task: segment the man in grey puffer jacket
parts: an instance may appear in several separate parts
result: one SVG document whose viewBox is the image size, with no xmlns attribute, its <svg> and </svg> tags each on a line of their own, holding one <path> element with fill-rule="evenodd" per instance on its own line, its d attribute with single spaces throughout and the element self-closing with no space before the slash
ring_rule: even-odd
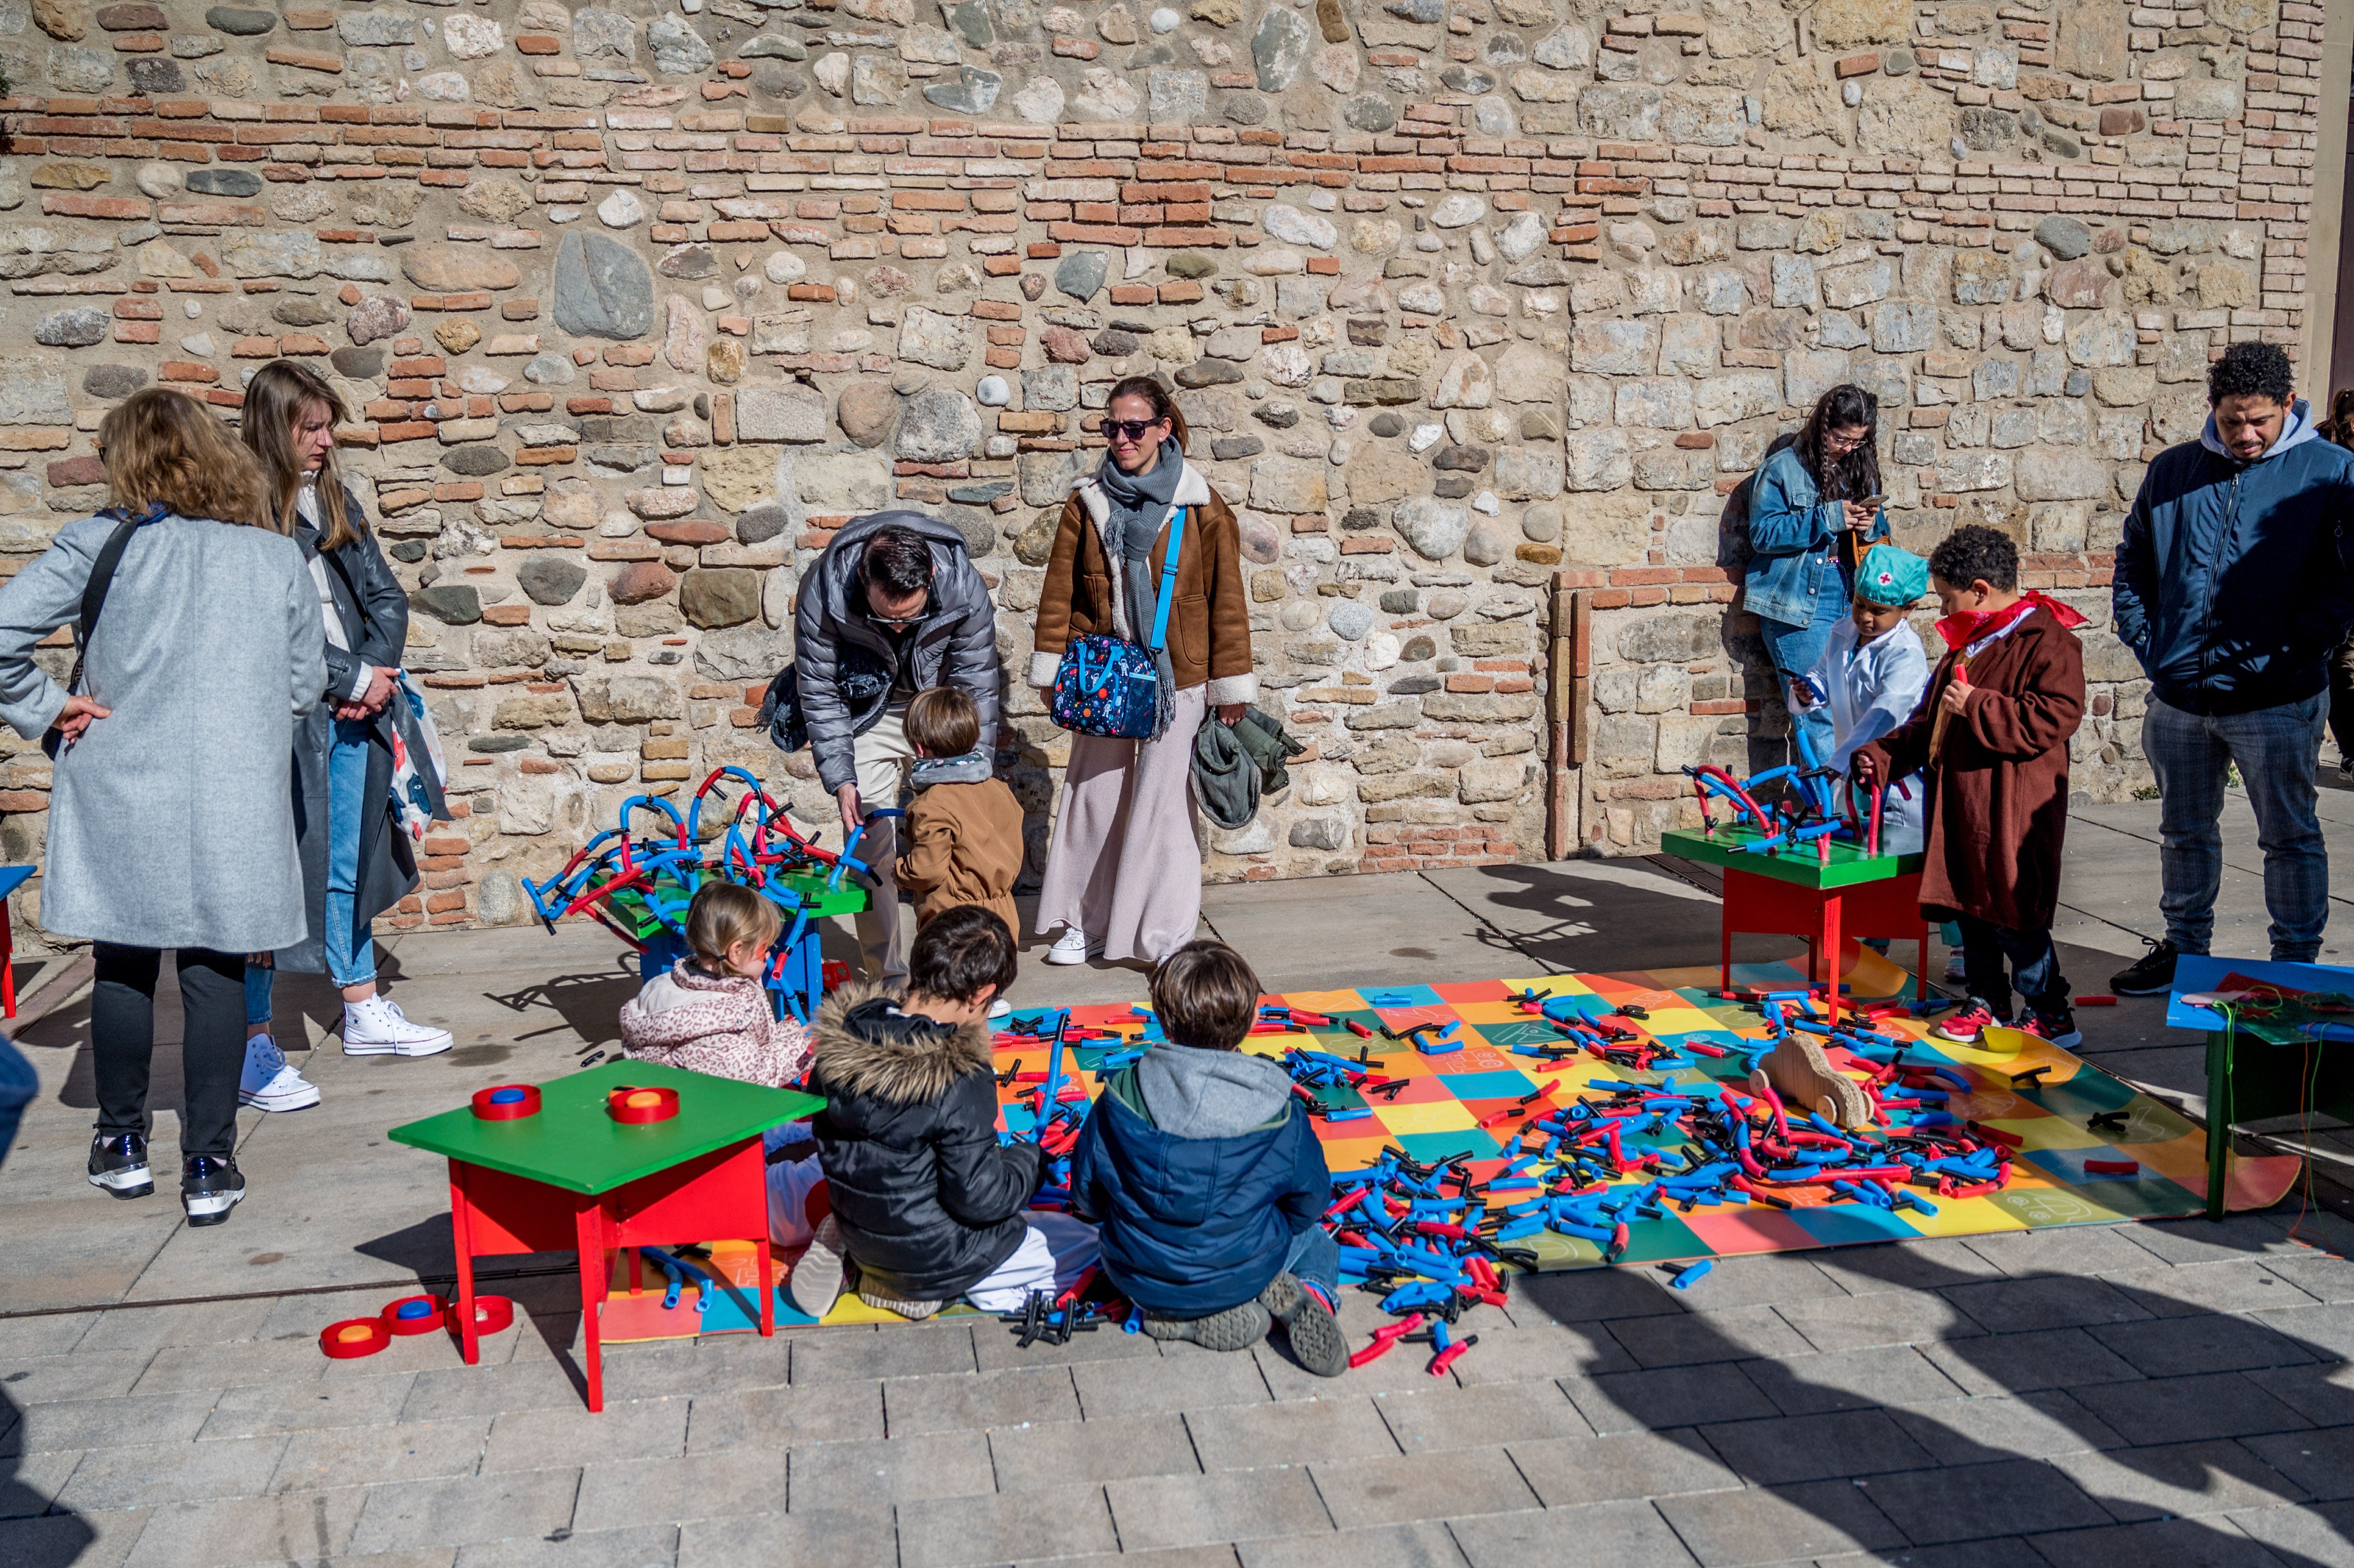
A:
<svg viewBox="0 0 2354 1568">
<path fill-rule="evenodd" d="M 854 519 L 843 527 L 801 579 L 796 599 L 795 637 L 799 694 L 820 781 L 839 801 L 845 838 L 873 810 L 896 807 L 905 770 L 915 760 L 901 725 L 906 705 L 917 691 L 949 684 L 967 692 L 979 712 L 981 750 L 994 750 L 1001 675 L 992 602 L 960 531 L 944 521 L 909 510 L 888 510 Z M 872 906 L 856 920 L 867 976 L 903 987 L 907 974 L 894 867 L 899 848 L 893 818 L 873 822 L 857 853 L 877 874 Z"/>
</svg>

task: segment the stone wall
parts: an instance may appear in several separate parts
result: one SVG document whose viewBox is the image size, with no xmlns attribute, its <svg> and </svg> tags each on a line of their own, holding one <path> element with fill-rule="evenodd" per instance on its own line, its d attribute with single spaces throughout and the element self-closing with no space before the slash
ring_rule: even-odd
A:
<svg viewBox="0 0 2354 1568">
<path fill-rule="evenodd" d="M 677 5 L 391 0 L 320 10 L 0 0 L 8 152 L 0 178 L 0 573 L 101 496 L 91 433 L 111 400 L 161 381 L 236 413 L 241 377 L 275 355 L 317 359 L 354 410 L 339 438 L 416 605 L 409 653 L 451 751 L 459 820 L 437 834 L 408 925 L 517 919 L 517 876 L 544 874 L 637 790 L 681 793 L 721 763 L 754 768 L 812 821 L 831 817 L 803 758 L 780 758 L 752 723 L 758 688 L 787 655 L 795 577 L 843 518 L 892 503 L 932 510 L 962 528 L 999 595 L 1006 669 L 1021 671 L 1055 504 L 1100 450 L 1092 429 L 1112 380 L 1142 370 L 1173 376 L 1208 472 L 1242 512 L 1264 698 L 1311 747 L 1289 797 L 1214 846 L 1213 874 L 1265 878 L 1543 855 L 1549 766 L 1543 705 L 1554 588 L 1592 596 L 1592 746 L 1554 831 L 1606 850 L 1639 846 L 1674 819 L 1682 763 L 1770 747 L 1784 721 L 1734 597 L 1739 482 L 1823 387 L 1851 377 L 1876 389 L 1898 536 L 1918 547 L 1960 519 L 2004 526 L 2096 618 L 2120 510 L 2150 452 L 2195 430 L 2207 356 L 2235 335 L 2297 336 L 2321 7 L 2295 0 L 2128 5 L 2120 0 L 1182 0 L 1183 8 L 1038 0 L 678 0 Z M 2137 781 L 2131 663 L 2096 630 L 2081 779 L 2105 796 Z M 1017 685 L 1004 763 L 1030 807 L 1036 854 L 1065 742 Z M 48 771 L 37 750 L 10 743 L 0 852 L 37 854 Z"/>
</svg>

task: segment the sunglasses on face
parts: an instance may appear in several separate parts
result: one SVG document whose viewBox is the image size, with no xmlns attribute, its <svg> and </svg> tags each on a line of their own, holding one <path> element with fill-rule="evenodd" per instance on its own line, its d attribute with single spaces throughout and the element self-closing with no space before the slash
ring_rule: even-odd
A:
<svg viewBox="0 0 2354 1568">
<path fill-rule="evenodd" d="M 1156 429 L 1163 422 L 1158 418 L 1144 420 L 1118 420 L 1107 418 L 1102 427 L 1108 437 L 1117 435 L 1131 441 L 1142 440 L 1148 431 Z"/>
</svg>

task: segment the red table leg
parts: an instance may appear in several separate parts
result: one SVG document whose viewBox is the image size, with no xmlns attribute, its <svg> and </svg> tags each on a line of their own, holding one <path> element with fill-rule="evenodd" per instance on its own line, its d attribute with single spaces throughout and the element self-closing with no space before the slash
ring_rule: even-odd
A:
<svg viewBox="0 0 2354 1568">
<path fill-rule="evenodd" d="M 1824 896 L 1820 903 L 1819 949 L 1824 957 L 1828 1022 L 1836 1029 L 1840 1017 L 1840 976 L 1841 898 L 1836 894 Z"/>
<path fill-rule="evenodd" d="M 605 1220 L 601 1200 L 594 1196 L 578 1197 L 575 1213 L 577 1244 L 581 1287 L 583 1348 L 588 1411 L 601 1413 L 602 1402 L 599 1313 L 608 1290 L 604 1262 Z"/>
<path fill-rule="evenodd" d="M 755 1243 L 759 1266 L 760 1305 L 760 1332 L 763 1337 L 773 1337 L 775 1286 L 772 1247 L 768 1236 L 762 1235 Z"/>
<path fill-rule="evenodd" d="M 12 1020 L 16 1017 L 17 1004 L 13 975 L 13 916 L 7 900 L 0 898 L 0 1010 L 4 1010 L 5 1018 Z"/>
<path fill-rule="evenodd" d="M 454 1160 L 450 1162 L 453 1241 L 456 1263 L 457 1287 L 456 1303 L 462 1362 L 469 1365 L 476 1364 L 480 1355 L 474 1303 L 472 1207 L 465 1188 L 466 1165 Z"/>
</svg>

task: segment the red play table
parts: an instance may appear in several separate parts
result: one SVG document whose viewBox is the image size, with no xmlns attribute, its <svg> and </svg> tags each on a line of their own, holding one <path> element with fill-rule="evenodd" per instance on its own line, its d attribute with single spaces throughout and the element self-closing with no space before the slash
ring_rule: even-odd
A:
<svg viewBox="0 0 2354 1568">
<path fill-rule="evenodd" d="M 579 1262 L 588 1408 L 603 1408 L 599 1320 L 609 1281 L 608 1250 L 737 1238 L 754 1241 L 760 1263 L 760 1333 L 774 1334 L 774 1275 L 768 1237 L 762 1130 L 821 1109 L 823 1100 L 793 1090 L 774 1090 L 649 1064 L 618 1061 L 541 1085 L 542 1108 L 535 1116 L 507 1121 L 482 1120 L 469 1107 L 391 1129 L 389 1138 L 448 1158 L 458 1287 L 454 1313 L 465 1363 L 478 1361 L 472 1264 L 477 1255 L 574 1250 Z M 619 1123 L 606 1110 L 610 1091 L 623 1086 L 676 1089 L 679 1114 L 664 1121 L 634 1125 Z"/>
</svg>

